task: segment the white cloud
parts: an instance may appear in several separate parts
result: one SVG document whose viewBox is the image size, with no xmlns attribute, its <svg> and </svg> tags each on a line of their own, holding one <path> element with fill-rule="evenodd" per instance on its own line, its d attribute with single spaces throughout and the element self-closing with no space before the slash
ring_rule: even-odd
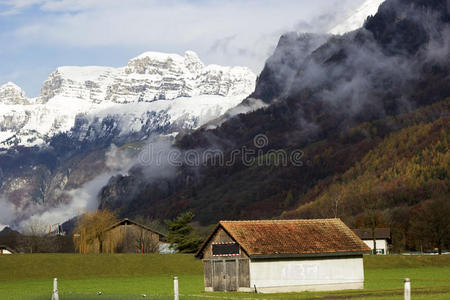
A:
<svg viewBox="0 0 450 300">
<path fill-rule="evenodd" d="M 0 198 L 0 228 L 5 224 L 11 224 L 16 227 L 21 228 L 27 228 L 31 224 L 41 223 L 44 224 L 53 224 L 62 223 L 74 217 L 86 212 L 90 212 L 98 208 L 99 202 L 98 196 L 102 189 L 114 175 L 127 175 L 129 171 L 133 166 L 138 165 L 144 167 L 143 174 L 147 179 L 169 177 L 174 176 L 176 171 L 175 167 L 168 162 L 167 155 L 172 148 L 172 143 L 161 138 L 157 137 L 151 141 L 143 149 L 141 153 L 137 154 L 133 151 L 129 152 L 126 148 L 121 149 L 112 144 L 109 150 L 105 153 L 107 170 L 84 184 L 78 188 L 63 192 L 69 197 L 67 203 L 62 203 L 56 207 L 50 207 L 39 205 L 35 205 L 25 210 L 20 207 L 16 207 L 10 202 L 5 199 Z"/>
<path fill-rule="evenodd" d="M 350 12 L 357 10 L 365 2 L 379 2 L 379 0 L 178 0 L 0 0 L 0 60 L 3 64 L 0 73 L 0 83 L 7 81 L 14 81 L 24 88 L 29 96 L 38 96 L 43 80 L 59 65 L 96 65 L 124 66 L 128 59 L 146 51 L 157 51 L 183 54 L 187 50 L 194 50 L 206 64 L 239 65 L 249 67 L 258 74 L 272 52 L 281 34 L 289 31 L 316 32 L 327 31 L 348 18 Z M 9 76 L 13 73 L 22 74 L 16 79 Z"/>
<path fill-rule="evenodd" d="M 92 211 L 96 209 L 98 205 L 98 201 L 97 197 L 102 187 L 106 185 L 113 173 L 105 173 L 98 176 L 91 181 L 88 182 L 79 188 L 66 192 L 70 197 L 69 202 L 60 206 L 46 209 L 42 207 L 30 217 L 21 222 L 18 227 L 21 228 L 26 228 L 30 224 L 40 223 L 47 224 L 55 224 L 62 223 L 70 219 L 83 213 Z"/>
<path fill-rule="evenodd" d="M 258 72 L 282 33 L 298 28 L 298 23 L 305 24 L 322 20 L 320 28 L 314 27 L 314 30 L 324 31 L 336 24 L 328 24 L 323 20 L 336 21 L 336 17 L 323 18 L 326 16 L 344 16 L 348 9 L 357 7 L 363 0 L 319 0 L 315 1 L 303 0 L 293 0 L 277 1 L 273 0 L 219 1 L 129 0 L 6 0 L 14 10 L 23 9 L 36 4 L 44 13 L 42 17 L 33 19 L 14 30 L 14 39 L 22 43 L 86 48 L 95 47 L 131 47 L 148 50 L 183 53 L 187 49 L 195 50 L 208 63 L 248 65 Z"/>
<path fill-rule="evenodd" d="M 1 230 L 6 226 L 14 221 L 16 214 L 16 207 L 10 202 L 4 198 L 0 196 L 0 226 Z"/>
<path fill-rule="evenodd" d="M 2 11 L 0 11 L 0 16 L 5 16 L 17 14 L 21 12 L 21 11 L 34 5 L 40 5 L 46 2 L 46 0 L 0 0 L 0 5 L 6 7 L 6 10 Z"/>
</svg>

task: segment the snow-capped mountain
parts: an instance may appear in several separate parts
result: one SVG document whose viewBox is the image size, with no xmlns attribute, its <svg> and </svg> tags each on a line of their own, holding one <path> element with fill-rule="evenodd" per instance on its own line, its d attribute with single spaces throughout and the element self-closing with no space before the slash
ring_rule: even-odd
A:
<svg viewBox="0 0 450 300">
<path fill-rule="evenodd" d="M 184 55 L 146 52 L 130 60 L 126 66 L 121 68 L 101 67 L 61 67 L 54 71 L 44 83 L 39 97 L 28 99 L 23 91 L 13 83 L 8 83 L 0 87 L 0 148 L 9 148 L 14 145 L 27 146 L 43 146 L 54 136 L 60 133 L 66 133 L 72 137 L 76 136 L 79 141 L 95 139 L 92 129 L 93 124 L 101 125 L 106 118 L 112 123 L 116 134 L 123 135 L 144 131 L 149 132 L 154 128 L 168 126 L 174 130 L 197 127 L 210 120 L 217 117 L 230 108 L 235 106 L 254 90 L 256 75 L 247 68 L 212 65 L 205 66 L 194 52 L 188 50 Z M 100 130 L 96 130 L 96 134 L 102 134 Z"/>
<path fill-rule="evenodd" d="M 385 0 L 367 0 L 356 10 L 351 12 L 343 22 L 337 25 L 328 31 L 331 34 L 343 34 L 357 29 L 361 27 L 364 23 L 368 16 L 374 15 L 377 11 L 379 7 Z"/>
</svg>

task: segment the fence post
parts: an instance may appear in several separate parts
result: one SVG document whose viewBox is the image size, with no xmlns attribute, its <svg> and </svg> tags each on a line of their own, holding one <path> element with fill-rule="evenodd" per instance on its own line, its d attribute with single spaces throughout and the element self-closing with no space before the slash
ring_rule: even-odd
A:
<svg viewBox="0 0 450 300">
<path fill-rule="evenodd" d="M 174 300 L 179 300 L 179 292 L 178 281 L 178 277 L 174 277 Z"/>
<path fill-rule="evenodd" d="M 411 300 L 411 287 L 410 280 L 409 278 L 405 278 L 404 281 L 404 300 Z"/>
<path fill-rule="evenodd" d="M 53 283 L 53 289 L 52 298 L 50 299 L 55 300 L 59 300 L 58 289 L 58 282 L 57 278 L 54 278 Z"/>
</svg>

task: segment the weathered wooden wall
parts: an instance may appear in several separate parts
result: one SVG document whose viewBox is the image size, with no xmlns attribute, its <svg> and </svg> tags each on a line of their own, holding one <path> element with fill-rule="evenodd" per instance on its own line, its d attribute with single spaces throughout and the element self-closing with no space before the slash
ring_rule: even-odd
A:
<svg viewBox="0 0 450 300">
<path fill-rule="evenodd" d="M 222 229 L 224 228 L 219 228 L 205 247 L 203 251 L 203 258 L 205 259 L 209 259 L 214 258 L 212 255 L 212 245 L 215 243 L 225 243 L 234 242 L 232 238 Z M 241 254 L 236 257 L 247 258 L 247 255 L 243 252 L 241 250 Z"/>
<path fill-rule="evenodd" d="M 102 253 L 153 253 L 158 251 L 159 245 L 159 235 L 134 224 L 125 224 L 113 228 L 105 233 L 101 247 L 100 246 L 97 240 L 87 246 L 87 253 L 99 253 L 102 248 Z"/>
<path fill-rule="evenodd" d="M 249 259 L 243 251 L 240 251 L 240 255 L 230 256 L 212 256 L 212 245 L 216 243 L 230 243 L 234 242 L 232 238 L 220 227 L 212 237 L 203 250 L 204 266 L 204 278 L 205 290 L 210 291 L 236 291 L 242 288 L 250 288 Z"/>
</svg>

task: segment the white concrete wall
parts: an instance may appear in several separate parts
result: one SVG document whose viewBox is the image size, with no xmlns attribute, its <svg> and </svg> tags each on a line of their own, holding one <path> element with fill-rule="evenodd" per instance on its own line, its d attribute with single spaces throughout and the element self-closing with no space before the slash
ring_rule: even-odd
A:
<svg viewBox="0 0 450 300">
<path fill-rule="evenodd" d="M 381 239 L 377 239 L 376 241 L 376 245 L 377 249 L 384 249 L 384 254 L 388 254 L 388 245 L 386 241 L 387 240 Z M 369 246 L 372 251 L 374 247 L 373 243 L 373 240 L 363 240 L 366 245 Z"/>
<path fill-rule="evenodd" d="M 338 258 L 334 259 L 288 260 L 252 260 L 250 263 L 250 280 L 252 289 L 255 285 L 258 291 L 265 292 L 299 291 L 306 290 L 335 290 L 344 289 L 363 288 L 364 278 L 363 259 L 362 258 Z"/>
</svg>

